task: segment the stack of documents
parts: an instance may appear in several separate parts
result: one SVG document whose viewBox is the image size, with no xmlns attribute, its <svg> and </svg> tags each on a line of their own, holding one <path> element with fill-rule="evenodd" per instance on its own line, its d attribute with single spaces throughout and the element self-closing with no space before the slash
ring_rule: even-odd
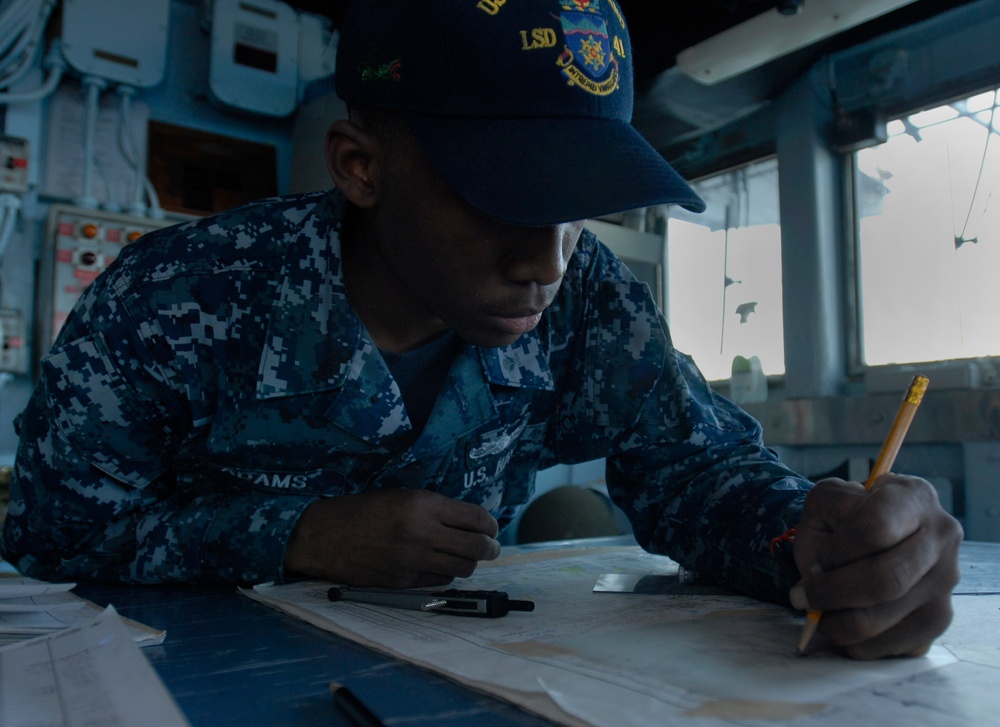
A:
<svg viewBox="0 0 1000 727">
<path fill-rule="evenodd" d="M 14 575 L 0 576 L 0 646 L 90 623 L 101 609 L 94 604 L 71 593 L 76 583 L 51 583 Z M 154 629 L 127 619 L 122 619 L 133 640 L 141 646 L 163 643 L 165 631 Z"/>
<path fill-rule="evenodd" d="M 87 619 L 77 625 L 0 648 L 0 725 L 7 727 L 74 727 L 78 725 L 142 725 L 146 727 L 190 727 L 189 723 L 152 667 L 139 650 L 127 625 L 111 607 L 99 612 L 85 606 L 64 611 L 85 615 Z"/>
</svg>

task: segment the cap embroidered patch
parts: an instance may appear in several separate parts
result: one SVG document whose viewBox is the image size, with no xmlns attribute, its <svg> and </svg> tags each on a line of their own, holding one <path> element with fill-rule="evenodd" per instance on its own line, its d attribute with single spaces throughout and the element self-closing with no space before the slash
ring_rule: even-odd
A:
<svg viewBox="0 0 1000 727">
<path fill-rule="evenodd" d="M 364 65 L 361 69 L 361 78 L 362 82 L 366 82 L 378 80 L 400 80 L 400 76 L 399 72 L 401 64 L 399 60 L 394 60 L 387 63 L 379 65 Z"/>
<path fill-rule="evenodd" d="M 563 11 L 560 18 L 565 39 L 565 50 L 560 56 L 558 62 L 569 83 L 595 95 L 605 96 L 617 90 L 619 78 L 618 61 L 614 56 L 606 22 L 600 11 L 600 0 L 574 0 L 562 3 Z M 623 53 L 623 43 L 620 38 L 615 38 L 616 49 Z"/>
</svg>

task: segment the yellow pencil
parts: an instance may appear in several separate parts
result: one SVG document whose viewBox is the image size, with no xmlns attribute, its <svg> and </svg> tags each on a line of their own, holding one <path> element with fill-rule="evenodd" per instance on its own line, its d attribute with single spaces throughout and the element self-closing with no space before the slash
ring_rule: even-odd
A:
<svg viewBox="0 0 1000 727">
<path fill-rule="evenodd" d="M 866 490 L 870 490 L 878 478 L 890 471 L 919 405 L 929 384 L 928 378 L 917 374 L 911 381 L 889 432 L 865 484 Z M 802 654 L 815 633 L 822 617 L 822 611 L 811 610 L 807 612 L 806 622 L 798 646 L 798 652 Z"/>
</svg>

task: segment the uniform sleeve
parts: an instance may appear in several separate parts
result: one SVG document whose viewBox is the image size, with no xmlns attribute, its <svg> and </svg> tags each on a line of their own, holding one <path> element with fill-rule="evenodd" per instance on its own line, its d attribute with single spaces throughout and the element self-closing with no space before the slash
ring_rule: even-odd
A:
<svg viewBox="0 0 1000 727">
<path fill-rule="evenodd" d="M 713 391 L 691 359 L 673 348 L 666 324 L 647 291 L 607 250 L 598 249 L 580 285 L 583 309 L 577 313 L 577 336 L 558 420 L 552 435 L 560 460 L 573 462 L 606 456 L 606 479 L 611 498 L 628 516 L 639 544 L 651 552 L 667 555 L 700 575 L 757 598 L 786 603 L 788 590 L 799 578 L 789 551 L 771 556 L 770 541 L 796 525 L 810 482 L 790 470 L 763 442 L 760 424 L 733 403 Z"/>
<path fill-rule="evenodd" d="M 43 359 L 39 381 L 27 407 L 16 422 L 20 439 L 2 542 L 3 556 L 24 574 L 45 579 L 74 579 L 118 583 L 211 582 L 251 583 L 282 578 L 284 545 L 309 498 L 228 493 L 210 481 L 179 485 L 172 465 L 185 439 L 197 435 L 189 403 L 162 360 L 150 352 L 157 345 L 152 323 L 133 320 L 131 311 L 99 282 L 94 282 L 61 333 L 55 348 Z"/>
<path fill-rule="evenodd" d="M 645 402 L 637 425 L 630 431 L 631 445 L 608 460 L 607 478 L 610 496 L 628 514 L 638 541 L 649 551 L 668 555 L 686 567 L 727 587 L 767 600 L 785 604 L 789 588 L 800 578 L 788 549 L 771 554 L 770 541 L 796 526 L 810 482 L 788 469 L 762 442 L 761 425 L 736 405 L 713 392 L 689 358 L 671 349 L 664 376 Z"/>
</svg>

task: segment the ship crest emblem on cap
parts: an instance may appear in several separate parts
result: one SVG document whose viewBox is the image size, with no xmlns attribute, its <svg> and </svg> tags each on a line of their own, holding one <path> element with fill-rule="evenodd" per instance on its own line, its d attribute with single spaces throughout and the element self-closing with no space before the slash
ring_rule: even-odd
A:
<svg viewBox="0 0 1000 727">
<path fill-rule="evenodd" d="M 561 4 L 562 10 L 560 16 L 566 47 L 557 62 L 568 83 L 595 95 L 606 96 L 617 90 L 619 78 L 618 60 L 615 56 L 606 21 L 601 12 L 601 0 L 563 0 Z"/>
</svg>

